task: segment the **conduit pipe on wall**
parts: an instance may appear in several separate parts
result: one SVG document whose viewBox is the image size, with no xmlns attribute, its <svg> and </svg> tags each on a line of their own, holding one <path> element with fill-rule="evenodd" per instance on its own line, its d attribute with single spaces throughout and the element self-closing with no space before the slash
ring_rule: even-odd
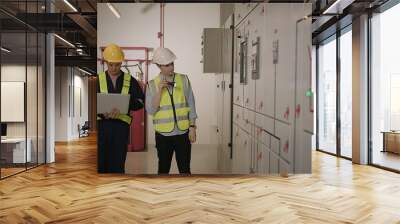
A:
<svg viewBox="0 0 400 224">
<path fill-rule="evenodd" d="M 160 47 L 164 47 L 164 19 L 165 5 L 164 3 L 160 3 L 160 32 L 158 33 L 158 37 L 160 40 Z"/>
</svg>

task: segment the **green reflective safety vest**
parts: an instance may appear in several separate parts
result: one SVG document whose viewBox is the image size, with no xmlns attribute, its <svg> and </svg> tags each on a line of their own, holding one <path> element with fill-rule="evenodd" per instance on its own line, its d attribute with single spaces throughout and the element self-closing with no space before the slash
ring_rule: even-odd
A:
<svg viewBox="0 0 400 224">
<path fill-rule="evenodd" d="M 167 133 L 172 132 L 175 126 L 176 122 L 178 129 L 184 131 L 189 129 L 189 113 L 190 109 L 187 104 L 184 93 L 184 87 L 183 83 L 184 81 L 188 82 L 188 79 L 184 75 L 176 73 L 174 78 L 175 84 L 172 93 L 171 97 L 167 89 L 164 89 L 161 95 L 160 105 L 159 109 L 153 116 L 153 122 L 154 128 L 157 132 L 162 133 Z M 158 87 L 161 80 L 159 74 L 154 80 L 150 81 L 150 85 L 153 90 L 158 90 Z"/>
<path fill-rule="evenodd" d="M 124 73 L 123 88 L 122 86 L 121 94 L 125 95 L 129 95 L 130 83 L 131 79 L 131 75 L 128 73 Z M 99 79 L 100 91 L 102 93 L 108 93 L 107 81 L 106 74 L 107 73 L 103 72 L 98 75 Z M 129 115 L 123 114 L 119 114 L 116 118 L 124 122 L 125 122 L 130 125 L 132 120 L 132 119 Z M 101 120 L 102 119 L 98 116 L 97 115 L 97 120 Z"/>
</svg>

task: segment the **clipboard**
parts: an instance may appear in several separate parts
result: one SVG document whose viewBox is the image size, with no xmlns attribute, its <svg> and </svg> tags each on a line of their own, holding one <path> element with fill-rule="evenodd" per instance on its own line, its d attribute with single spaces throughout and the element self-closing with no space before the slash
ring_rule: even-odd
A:
<svg viewBox="0 0 400 224">
<path fill-rule="evenodd" d="M 111 112 L 114 108 L 118 109 L 119 110 L 121 114 L 128 114 L 129 110 L 129 107 L 130 95 L 126 95 L 111 93 L 97 93 L 97 114 L 102 114 Z"/>
</svg>

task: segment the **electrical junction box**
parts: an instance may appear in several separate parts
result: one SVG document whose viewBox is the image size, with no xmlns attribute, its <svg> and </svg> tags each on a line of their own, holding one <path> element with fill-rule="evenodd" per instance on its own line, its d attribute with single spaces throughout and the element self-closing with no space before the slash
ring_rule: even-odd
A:
<svg viewBox="0 0 400 224">
<path fill-rule="evenodd" d="M 202 53 L 203 73 L 222 73 L 222 41 L 224 29 L 222 28 L 204 28 L 203 32 L 202 41 Z"/>
</svg>

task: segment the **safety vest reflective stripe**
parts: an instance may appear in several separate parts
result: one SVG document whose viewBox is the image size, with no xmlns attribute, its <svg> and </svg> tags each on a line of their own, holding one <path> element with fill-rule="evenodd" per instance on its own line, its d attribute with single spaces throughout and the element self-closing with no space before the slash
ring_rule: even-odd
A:
<svg viewBox="0 0 400 224">
<path fill-rule="evenodd" d="M 153 117 L 153 121 L 154 127 L 157 132 L 165 133 L 172 132 L 175 126 L 175 118 L 176 116 L 176 122 L 178 129 L 183 130 L 187 130 L 189 127 L 189 118 L 188 116 L 190 109 L 187 104 L 184 93 L 184 87 L 183 83 L 186 76 L 180 74 L 176 74 L 174 79 L 176 86 L 174 87 L 172 96 L 174 103 L 173 107 L 170 96 L 167 90 L 165 88 L 161 95 L 160 106 L 159 110 L 155 113 Z M 151 81 L 150 85 L 155 87 L 151 89 L 156 89 L 160 81 L 160 75 Z M 174 114 L 174 107 L 175 109 L 175 115 Z"/>
<path fill-rule="evenodd" d="M 173 105 L 175 106 L 175 109 L 186 108 L 187 106 L 187 104 L 185 103 L 180 103 L 182 104 L 177 104 Z M 171 110 L 173 109 L 172 105 L 163 105 L 165 106 L 161 106 L 160 109 L 161 110 Z"/>
<path fill-rule="evenodd" d="M 129 124 L 131 124 L 132 120 L 132 119 L 129 115 L 123 114 L 119 114 L 116 118 L 125 122 Z"/>
<path fill-rule="evenodd" d="M 117 116 L 117 119 L 119 119 L 129 124 L 131 123 L 132 119 L 130 116 L 123 114 L 121 114 Z M 102 118 L 98 116 L 97 115 L 97 120 L 102 120 Z"/>
<path fill-rule="evenodd" d="M 168 118 L 174 118 L 173 113 L 173 108 L 169 109 L 159 109 L 157 113 L 157 119 Z M 190 109 L 187 105 L 186 107 L 178 108 L 175 109 L 177 117 L 178 116 L 186 116 Z"/>
<path fill-rule="evenodd" d="M 159 119 L 154 121 L 153 123 L 156 124 L 168 123 L 172 122 L 173 123 L 175 122 L 174 118 L 168 118 L 164 119 Z M 177 121 L 183 121 L 187 120 L 187 116 L 177 116 Z"/>
<path fill-rule="evenodd" d="M 128 73 L 124 73 L 123 88 L 122 86 L 121 94 L 126 95 L 130 94 L 129 93 L 130 83 L 131 79 L 131 75 Z M 107 82 L 106 74 L 107 73 L 103 72 L 99 74 L 100 92 L 103 93 L 108 93 Z"/>
<path fill-rule="evenodd" d="M 107 83 L 106 74 L 107 73 L 103 72 L 99 74 L 99 78 L 100 90 L 101 93 L 108 93 Z"/>
<path fill-rule="evenodd" d="M 129 93 L 131 77 L 132 76 L 128 73 L 124 73 L 124 77 L 123 84 L 121 92 L 121 94 L 126 95 L 130 94 Z M 100 93 L 108 93 L 107 82 L 106 74 L 107 73 L 103 72 L 99 74 Z M 132 119 L 129 115 L 123 114 L 121 114 L 117 116 L 117 120 L 118 119 L 129 124 L 131 124 Z M 101 120 L 101 118 L 97 116 L 97 120 Z"/>
<path fill-rule="evenodd" d="M 125 73 L 124 76 L 123 85 L 122 89 L 121 94 L 126 95 L 130 94 L 129 93 L 130 83 L 131 79 L 131 75 L 129 73 Z"/>
</svg>

